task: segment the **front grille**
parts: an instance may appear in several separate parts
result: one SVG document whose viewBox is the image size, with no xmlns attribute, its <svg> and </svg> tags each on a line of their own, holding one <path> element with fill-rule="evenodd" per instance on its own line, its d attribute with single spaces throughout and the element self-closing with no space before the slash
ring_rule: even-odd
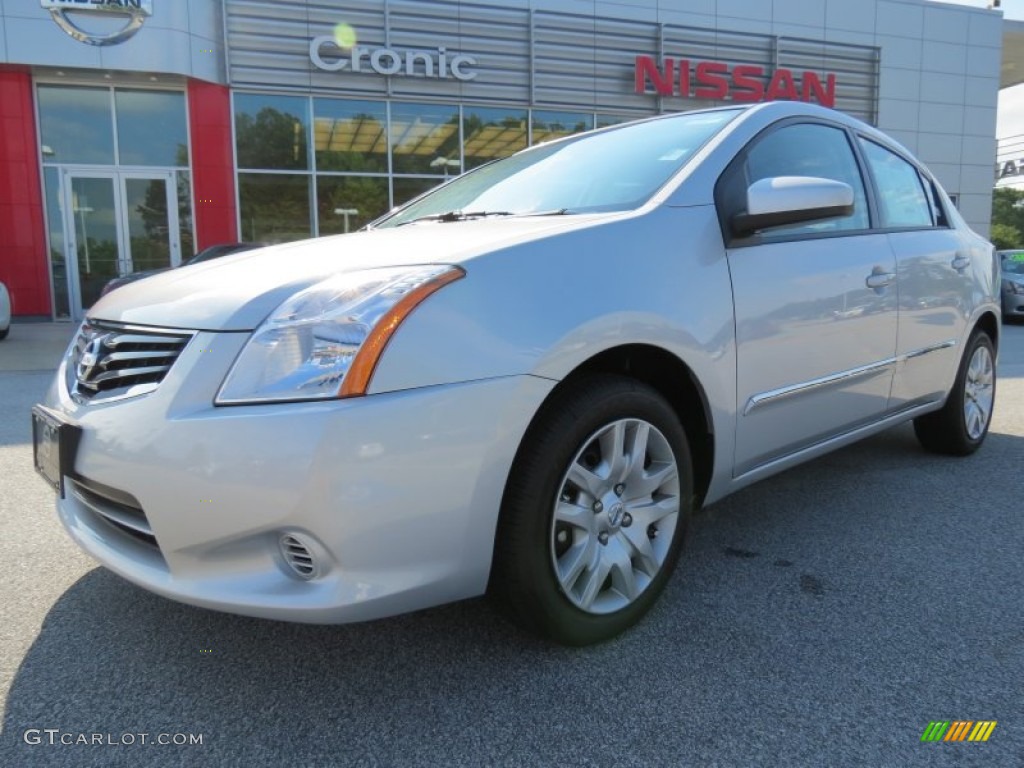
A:
<svg viewBox="0 0 1024 768">
<path fill-rule="evenodd" d="M 86 404 L 145 394 L 156 389 L 193 335 L 192 332 L 94 322 L 86 322 L 82 327 L 71 349 L 67 365 L 67 388 L 76 401 Z"/>
<path fill-rule="evenodd" d="M 71 482 L 72 494 L 85 508 L 102 521 L 132 538 L 157 550 L 157 541 L 145 513 L 134 498 L 121 492 L 79 478 Z"/>
</svg>

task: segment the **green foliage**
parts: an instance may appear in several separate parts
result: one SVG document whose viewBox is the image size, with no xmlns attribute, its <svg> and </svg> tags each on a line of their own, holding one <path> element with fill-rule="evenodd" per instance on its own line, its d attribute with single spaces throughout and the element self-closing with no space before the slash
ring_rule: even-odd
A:
<svg viewBox="0 0 1024 768">
<path fill-rule="evenodd" d="M 1020 248 L 1024 243 L 1024 190 L 1007 187 L 995 188 L 993 194 L 991 240 L 999 249 Z"/>
<path fill-rule="evenodd" d="M 1014 227 L 1003 223 L 994 223 L 991 225 L 990 240 L 998 250 L 1007 250 L 1020 248 L 1024 239 L 1022 239 L 1021 231 Z"/>
<path fill-rule="evenodd" d="M 283 113 L 272 107 L 263 107 L 255 117 L 246 113 L 236 114 L 236 133 L 238 166 L 242 168 L 263 169 L 297 169 L 304 170 L 308 168 L 306 131 L 302 120 L 294 115 Z"/>
</svg>

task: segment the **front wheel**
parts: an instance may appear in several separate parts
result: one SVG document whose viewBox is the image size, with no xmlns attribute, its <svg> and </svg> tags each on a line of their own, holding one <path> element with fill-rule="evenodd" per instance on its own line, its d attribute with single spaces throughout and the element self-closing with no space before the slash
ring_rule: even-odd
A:
<svg viewBox="0 0 1024 768">
<path fill-rule="evenodd" d="M 927 450 L 950 455 L 967 456 L 979 448 L 987 435 L 994 407 L 996 383 L 995 353 L 991 338 L 979 329 L 971 337 L 952 389 L 945 405 L 941 410 L 914 419 L 915 432 L 920 442 Z"/>
<path fill-rule="evenodd" d="M 517 622 L 562 644 L 584 645 L 609 639 L 635 623 L 649 610 L 666 583 L 682 548 L 693 494 L 692 468 L 686 436 L 673 409 L 657 391 L 637 381 L 618 376 L 594 375 L 570 383 L 545 406 L 528 432 L 514 464 L 503 502 L 495 551 L 492 589 Z"/>
</svg>

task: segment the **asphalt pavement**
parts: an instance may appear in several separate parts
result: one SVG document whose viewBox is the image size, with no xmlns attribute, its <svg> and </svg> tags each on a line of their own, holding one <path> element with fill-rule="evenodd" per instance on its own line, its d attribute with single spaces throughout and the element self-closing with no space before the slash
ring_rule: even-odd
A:
<svg viewBox="0 0 1024 768">
<path fill-rule="evenodd" d="M 965 460 L 932 456 L 921 451 L 907 425 L 752 486 L 699 515 L 686 553 L 658 606 L 639 627 L 610 643 L 587 649 L 554 648 L 510 626 L 481 599 L 367 624 L 321 628 L 236 617 L 180 605 L 140 590 L 97 565 L 73 545 L 56 521 L 52 494 L 32 470 L 28 414 L 53 374 L 9 366 L 0 372 L 0 680 L 3 694 L 0 766 L 641 766 L 1016 766 L 1024 759 L 1024 326 L 1006 327 L 993 429 L 983 449 Z M 998 721 L 986 743 L 921 743 L 921 734 L 933 720 Z"/>
</svg>

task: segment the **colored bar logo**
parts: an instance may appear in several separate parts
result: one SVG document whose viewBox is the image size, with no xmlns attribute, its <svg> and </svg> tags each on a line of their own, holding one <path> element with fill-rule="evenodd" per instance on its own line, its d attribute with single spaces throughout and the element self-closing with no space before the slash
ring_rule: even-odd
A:
<svg viewBox="0 0 1024 768">
<path fill-rule="evenodd" d="M 983 742 L 988 740 L 997 725 L 997 721 L 931 721 L 926 728 L 920 739 L 923 742 L 961 742 L 965 741 L 976 742 Z"/>
</svg>

